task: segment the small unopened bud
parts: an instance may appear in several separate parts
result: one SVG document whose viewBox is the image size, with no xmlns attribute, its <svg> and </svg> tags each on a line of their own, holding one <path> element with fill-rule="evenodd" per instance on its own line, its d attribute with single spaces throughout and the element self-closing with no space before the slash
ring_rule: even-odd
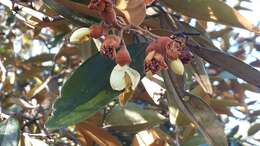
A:
<svg viewBox="0 0 260 146">
<path fill-rule="evenodd" d="M 90 32 L 91 32 L 89 28 L 83 27 L 84 28 L 80 28 L 73 32 L 71 36 L 70 37 L 70 42 L 73 43 L 82 43 L 87 42 L 90 38 Z"/>
<path fill-rule="evenodd" d="M 127 65 L 129 65 L 131 62 L 132 61 L 129 53 L 125 46 L 124 46 L 122 47 L 121 47 L 119 51 L 118 51 L 115 59 L 116 63 L 122 66 Z"/>
<path fill-rule="evenodd" d="M 175 59 L 177 60 L 172 60 L 170 63 L 170 67 L 172 71 L 178 75 L 183 75 L 184 73 L 184 66 L 180 59 Z"/>
</svg>

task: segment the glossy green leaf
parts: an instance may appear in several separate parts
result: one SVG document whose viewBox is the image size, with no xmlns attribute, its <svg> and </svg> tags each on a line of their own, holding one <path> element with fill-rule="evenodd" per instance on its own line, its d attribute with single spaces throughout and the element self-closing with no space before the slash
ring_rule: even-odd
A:
<svg viewBox="0 0 260 146">
<path fill-rule="evenodd" d="M 51 129 L 69 126 L 69 125 L 77 123 L 86 119 L 90 117 L 100 110 L 112 100 L 117 97 L 119 93 L 112 90 L 109 84 L 109 80 L 110 74 L 115 64 L 113 61 L 104 57 L 99 54 L 92 57 L 88 60 L 83 63 L 72 75 L 66 82 L 63 87 L 61 92 L 61 96 L 56 102 L 54 106 L 55 111 L 53 116 L 47 121 L 46 126 Z M 136 69 L 141 73 L 143 72 L 143 66 L 140 65 L 144 58 L 144 52 L 145 44 L 141 44 L 135 45 L 129 47 L 130 52 L 133 61 L 131 66 Z"/>
<path fill-rule="evenodd" d="M 215 113 L 208 104 L 205 103 L 202 99 L 197 97 L 190 94 L 188 94 L 190 99 L 186 102 L 185 101 L 186 106 L 188 109 L 194 116 L 198 123 L 198 124 L 202 130 L 206 133 L 207 138 L 212 140 L 211 146 L 227 145 L 227 141 L 225 136 L 224 129 L 223 125 L 221 123 Z"/>
<path fill-rule="evenodd" d="M 6 120 L 1 122 L 0 125 L 0 145 L 3 146 L 18 146 L 19 139 L 20 133 L 19 134 L 20 128 L 19 123 L 16 119 L 12 118 L 10 118 Z"/>
<path fill-rule="evenodd" d="M 224 131 L 224 129 L 221 123 L 216 115 L 209 105 L 202 100 L 202 99 L 195 96 L 189 93 L 185 92 L 185 91 L 177 82 L 177 78 L 175 74 L 169 70 L 170 71 L 163 71 L 162 73 L 165 83 L 167 90 L 169 94 L 176 104 L 176 105 L 180 110 L 182 112 L 199 128 L 205 139 L 210 146 L 227 146 L 227 140 Z"/>
<path fill-rule="evenodd" d="M 82 9 L 82 5 L 79 3 L 71 1 L 66 0 L 60 1 L 59 2 L 56 0 L 43 0 L 46 5 L 52 9 L 53 9 L 69 21 L 74 24 L 84 26 L 89 26 L 93 24 L 98 23 L 101 21 L 95 17 L 94 17 L 90 15 L 86 15 L 81 13 L 76 9 L 72 9 L 67 7 L 69 5 L 72 6 L 76 5 L 80 7 L 80 11 Z M 64 5 L 64 3 L 68 5 L 67 6 Z M 62 2 L 63 2 L 63 4 L 59 3 Z"/>
<path fill-rule="evenodd" d="M 117 106 L 106 116 L 105 123 L 109 125 L 110 128 L 119 130 L 124 131 L 136 132 L 139 131 L 149 128 L 155 125 L 163 123 L 166 119 L 164 116 L 159 113 L 158 113 L 153 110 L 144 109 L 138 105 L 130 102 L 124 107 Z"/>
<path fill-rule="evenodd" d="M 259 81 L 260 76 L 260 72 L 251 66 L 245 63 L 231 55 L 227 54 L 227 53 L 212 49 L 209 49 L 205 47 L 194 46 L 190 46 L 192 52 L 196 54 L 210 63 L 218 66 L 238 77 L 258 87 L 260 87 L 260 79 Z"/>
<path fill-rule="evenodd" d="M 216 47 L 214 45 L 210 39 L 208 38 L 206 34 L 202 33 L 201 34 L 200 36 L 193 36 L 192 39 L 193 40 L 201 46 L 204 46 L 202 47 L 190 47 L 190 50 L 197 55 L 210 63 L 221 67 L 227 71 L 240 78 L 258 87 L 260 87 L 260 80 L 256 80 L 260 77 L 260 72 L 255 69 L 249 65 L 241 61 L 233 56 L 221 51 Z M 185 23 L 179 23 L 179 24 L 185 31 L 193 33 L 198 33 L 199 31 Z"/>
<path fill-rule="evenodd" d="M 171 8 L 176 11 L 188 16 L 207 21 L 213 21 L 215 22 L 233 26 L 242 28 L 255 32 L 260 33 L 260 28 L 257 27 L 252 24 L 248 19 L 243 16 L 237 11 L 229 6 L 223 2 L 218 0 L 163 0 L 164 3 Z"/>
<path fill-rule="evenodd" d="M 210 63 L 221 67 L 227 71 L 240 78 L 258 87 L 260 87 L 260 81 L 256 79 L 260 78 L 260 72 L 255 69 L 249 65 L 230 55 L 224 52 L 223 52 L 216 47 L 214 45 L 207 35 L 204 33 L 200 33 L 200 35 L 191 37 L 194 42 L 198 44 L 203 47 L 190 47 L 190 50 L 197 55 Z M 178 23 L 179 26 L 184 30 L 191 33 L 199 33 L 199 31 L 193 27 L 192 27 L 185 23 Z M 233 78 L 230 74 L 228 78 Z"/>
</svg>

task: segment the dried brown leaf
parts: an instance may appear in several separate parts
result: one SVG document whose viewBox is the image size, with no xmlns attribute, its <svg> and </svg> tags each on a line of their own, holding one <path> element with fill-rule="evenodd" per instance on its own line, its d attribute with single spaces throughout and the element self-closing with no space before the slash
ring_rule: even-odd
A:
<svg viewBox="0 0 260 146">
<path fill-rule="evenodd" d="M 143 22 L 144 19 L 146 14 L 145 3 L 143 0 L 116 0 L 121 2 L 117 4 L 116 7 L 120 12 L 124 14 L 125 18 L 129 21 L 130 24 L 139 25 Z"/>
<path fill-rule="evenodd" d="M 110 133 L 99 127 L 97 127 L 87 122 L 83 122 L 85 123 L 80 123 L 77 125 L 77 129 L 84 135 L 89 135 L 87 136 L 92 138 L 91 139 L 95 141 L 95 142 L 101 146 L 121 146 L 120 142 L 111 135 Z"/>
<path fill-rule="evenodd" d="M 135 136 L 132 142 L 132 146 L 163 146 L 165 143 L 165 141 L 158 136 L 157 132 L 153 129 L 148 129 L 150 130 L 146 130 L 138 132 Z"/>
<path fill-rule="evenodd" d="M 174 10 L 188 16 L 207 21 L 211 21 L 224 24 L 243 28 L 253 32 L 260 33 L 260 28 L 257 27 L 252 24 L 247 18 L 243 16 L 237 11 L 229 6 L 223 2 L 218 0 L 202 0 L 198 1 L 194 0 L 163 0 L 167 5 L 168 6 Z"/>
</svg>

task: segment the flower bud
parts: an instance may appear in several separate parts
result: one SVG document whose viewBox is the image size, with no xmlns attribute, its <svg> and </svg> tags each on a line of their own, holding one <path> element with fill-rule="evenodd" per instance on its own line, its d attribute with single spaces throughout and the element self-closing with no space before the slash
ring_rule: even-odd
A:
<svg viewBox="0 0 260 146">
<path fill-rule="evenodd" d="M 83 27 L 84 28 L 80 28 L 75 31 L 74 31 L 70 37 L 70 42 L 73 43 L 82 43 L 87 42 L 90 38 L 90 34 L 91 32 L 89 28 Z"/>
<path fill-rule="evenodd" d="M 103 34 L 104 29 L 102 25 L 93 25 L 91 26 L 90 27 L 90 31 L 91 29 L 90 35 L 91 37 L 96 39 L 100 38 Z"/>
<path fill-rule="evenodd" d="M 110 84 L 112 88 L 113 89 L 119 91 L 123 90 L 124 89 L 128 86 L 129 83 L 127 83 L 126 78 L 125 76 L 128 75 L 130 77 L 131 83 L 131 87 L 133 91 L 137 86 L 140 80 L 140 74 L 135 70 L 126 65 L 124 66 L 116 65 L 113 70 L 110 77 Z"/>
<path fill-rule="evenodd" d="M 125 46 L 122 46 L 119 51 L 118 51 L 115 59 L 116 63 L 122 66 L 127 65 L 129 65 L 131 62 L 132 61 L 129 53 Z"/>
<path fill-rule="evenodd" d="M 184 66 L 180 59 L 175 59 L 177 60 L 172 60 L 170 63 L 170 67 L 172 71 L 176 73 L 178 75 L 183 75 L 184 73 Z"/>
</svg>

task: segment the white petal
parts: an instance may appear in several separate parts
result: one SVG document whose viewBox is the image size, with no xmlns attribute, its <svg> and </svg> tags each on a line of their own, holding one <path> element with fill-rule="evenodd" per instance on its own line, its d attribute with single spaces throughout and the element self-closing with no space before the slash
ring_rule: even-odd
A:
<svg viewBox="0 0 260 146">
<path fill-rule="evenodd" d="M 110 77 L 110 84 L 112 88 L 112 89 L 120 91 L 126 88 L 125 74 L 126 72 L 129 76 L 131 80 L 132 84 L 132 89 L 134 90 L 137 86 L 140 80 L 140 74 L 135 70 L 131 68 L 127 65 L 124 66 L 116 65 L 113 70 Z"/>
<path fill-rule="evenodd" d="M 130 78 L 132 83 L 132 90 L 134 90 L 137 86 L 140 80 L 140 74 L 138 73 L 139 72 L 127 66 L 128 67 L 126 71 Z"/>
<path fill-rule="evenodd" d="M 123 77 L 125 77 L 125 73 L 127 68 L 127 66 L 123 66 L 123 67 L 119 65 L 116 65 L 113 70 L 110 76 L 110 84 L 112 88 L 113 89 L 119 91 L 123 90 L 126 86 L 125 78 Z"/>
<path fill-rule="evenodd" d="M 71 36 L 70 37 L 70 42 L 73 43 L 80 43 L 82 41 L 87 41 L 89 39 L 90 29 L 86 27 L 81 27 L 83 28 L 80 28 L 73 32 Z"/>
</svg>

